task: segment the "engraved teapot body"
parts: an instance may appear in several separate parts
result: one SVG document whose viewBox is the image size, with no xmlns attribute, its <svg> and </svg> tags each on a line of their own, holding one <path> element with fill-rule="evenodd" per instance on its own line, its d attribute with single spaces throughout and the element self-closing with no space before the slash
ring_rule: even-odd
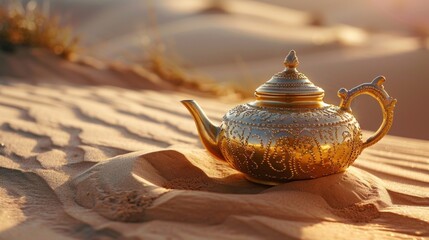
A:
<svg viewBox="0 0 429 240">
<path fill-rule="evenodd" d="M 298 60 L 295 51 L 291 51 L 284 61 L 286 68 L 281 72 L 276 74 L 267 82 L 255 90 L 255 101 L 237 106 L 226 113 L 220 126 L 213 125 L 195 101 L 191 100 L 182 101 L 194 118 L 201 139 L 207 150 L 217 157 L 226 160 L 231 166 L 245 175 L 248 180 L 259 183 L 273 185 L 293 180 L 316 178 L 344 171 L 348 167 L 354 162 L 364 148 L 372 145 L 381 139 L 391 127 L 396 99 L 391 98 L 384 89 L 383 84 L 385 78 L 381 76 L 376 78 L 370 83 L 360 85 L 350 90 L 340 89 L 338 95 L 341 99 L 340 106 L 323 103 L 324 90 L 314 85 L 304 74 L 297 71 Z M 362 94 L 367 94 L 373 97 L 379 102 L 383 112 L 383 122 L 377 132 L 364 142 L 359 124 L 351 112 L 350 105 L 353 99 Z"/>
</svg>

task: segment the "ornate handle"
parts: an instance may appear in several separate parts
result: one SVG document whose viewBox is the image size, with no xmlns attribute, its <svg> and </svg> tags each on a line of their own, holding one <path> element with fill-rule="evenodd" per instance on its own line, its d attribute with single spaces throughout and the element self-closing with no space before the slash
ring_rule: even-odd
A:
<svg viewBox="0 0 429 240">
<path fill-rule="evenodd" d="M 365 83 L 358 86 L 349 90 L 342 88 L 338 91 L 338 96 L 342 99 L 340 105 L 341 108 L 346 111 L 351 112 L 350 105 L 354 98 L 362 94 L 366 94 L 371 96 L 375 98 L 379 103 L 382 109 L 383 113 L 383 120 L 381 125 L 375 134 L 366 140 L 363 144 L 363 148 L 366 148 L 378 142 L 381 138 L 385 136 L 389 130 L 392 124 L 393 120 L 393 113 L 397 100 L 389 96 L 385 90 L 383 84 L 386 80 L 384 76 L 378 76 L 370 83 Z"/>
</svg>

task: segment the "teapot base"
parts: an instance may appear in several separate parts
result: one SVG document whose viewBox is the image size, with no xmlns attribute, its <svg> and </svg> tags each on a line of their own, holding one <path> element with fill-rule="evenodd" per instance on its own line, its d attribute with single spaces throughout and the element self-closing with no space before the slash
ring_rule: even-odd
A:
<svg viewBox="0 0 429 240">
<path fill-rule="evenodd" d="M 286 183 L 286 181 L 284 182 L 278 182 L 262 180 L 254 178 L 248 175 L 244 174 L 245 178 L 249 181 L 257 184 L 273 186 L 279 185 L 285 183 Z"/>
<path fill-rule="evenodd" d="M 337 172 L 335 172 L 327 174 L 312 178 L 297 179 L 293 179 L 281 181 L 275 181 L 263 180 L 255 178 L 246 174 L 243 174 L 246 179 L 247 180 L 254 183 L 262 185 L 275 186 L 291 182 L 295 181 L 304 180 L 310 180 L 328 176 L 333 175 L 339 173 L 345 172 L 346 169 L 342 169 Z"/>
</svg>

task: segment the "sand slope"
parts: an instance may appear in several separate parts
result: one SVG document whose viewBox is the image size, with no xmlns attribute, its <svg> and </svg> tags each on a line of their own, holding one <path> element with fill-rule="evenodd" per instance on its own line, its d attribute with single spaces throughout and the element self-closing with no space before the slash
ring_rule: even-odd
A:
<svg viewBox="0 0 429 240">
<path fill-rule="evenodd" d="M 271 188 L 255 185 L 244 180 L 242 176 L 224 163 L 213 158 L 201 148 L 193 121 L 178 101 L 185 98 L 195 98 L 214 121 L 219 121 L 222 114 L 236 103 L 201 97 L 175 91 L 133 90 L 109 86 L 61 85 L 44 84 L 30 85 L 8 78 L 4 78 L 0 90 L 0 215 L 3 220 L 0 225 L 0 239 L 161 239 L 170 238 L 253 239 L 280 238 L 333 239 L 368 238 L 429 237 L 429 198 L 428 191 L 429 151 L 428 142 L 396 137 L 387 137 L 374 147 L 366 150 L 349 171 L 317 180 L 294 182 Z"/>
</svg>

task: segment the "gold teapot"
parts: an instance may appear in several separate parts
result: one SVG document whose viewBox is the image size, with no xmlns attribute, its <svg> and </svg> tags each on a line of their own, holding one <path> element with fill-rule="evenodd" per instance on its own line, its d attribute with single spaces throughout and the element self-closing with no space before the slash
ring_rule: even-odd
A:
<svg viewBox="0 0 429 240">
<path fill-rule="evenodd" d="M 378 142 L 388 131 L 392 125 L 394 108 L 396 100 L 389 96 L 382 86 L 386 79 L 382 76 L 377 77 L 370 83 L 364 83 L 350 90 L 340 89 L 337 95 L 342 99 L 339 106 L 323 103 L 324 90 L 316 86 L 303 74 L 296 69 L 299 63 L 295 51 L 291 50 L 284 61 L 285 69 L 275 75 L 268 81 L 256 89 L 255 94 L 256 99 L 252 102 L 237 106 L 226 113 L 220 126 L 214 126 L 194 100 L 183 100 L 182 102 L 194 118 L 202 142 L 209 152 L 221 159 L 225 159 L 232 167 L 243 173 L 248 180 L 261 184 L 274 185 L 293 180 L 316 178 L 344 171 L 351 165 L 364 149 Z M 375 98 L 379 103 L 383 112 L 383 121 L 377 132 L 367 140 L 363 141 L 360 127 L 351 110 L 350 106 L 353 99 L 362 94 L 367 94 Z"/>
</svg>

